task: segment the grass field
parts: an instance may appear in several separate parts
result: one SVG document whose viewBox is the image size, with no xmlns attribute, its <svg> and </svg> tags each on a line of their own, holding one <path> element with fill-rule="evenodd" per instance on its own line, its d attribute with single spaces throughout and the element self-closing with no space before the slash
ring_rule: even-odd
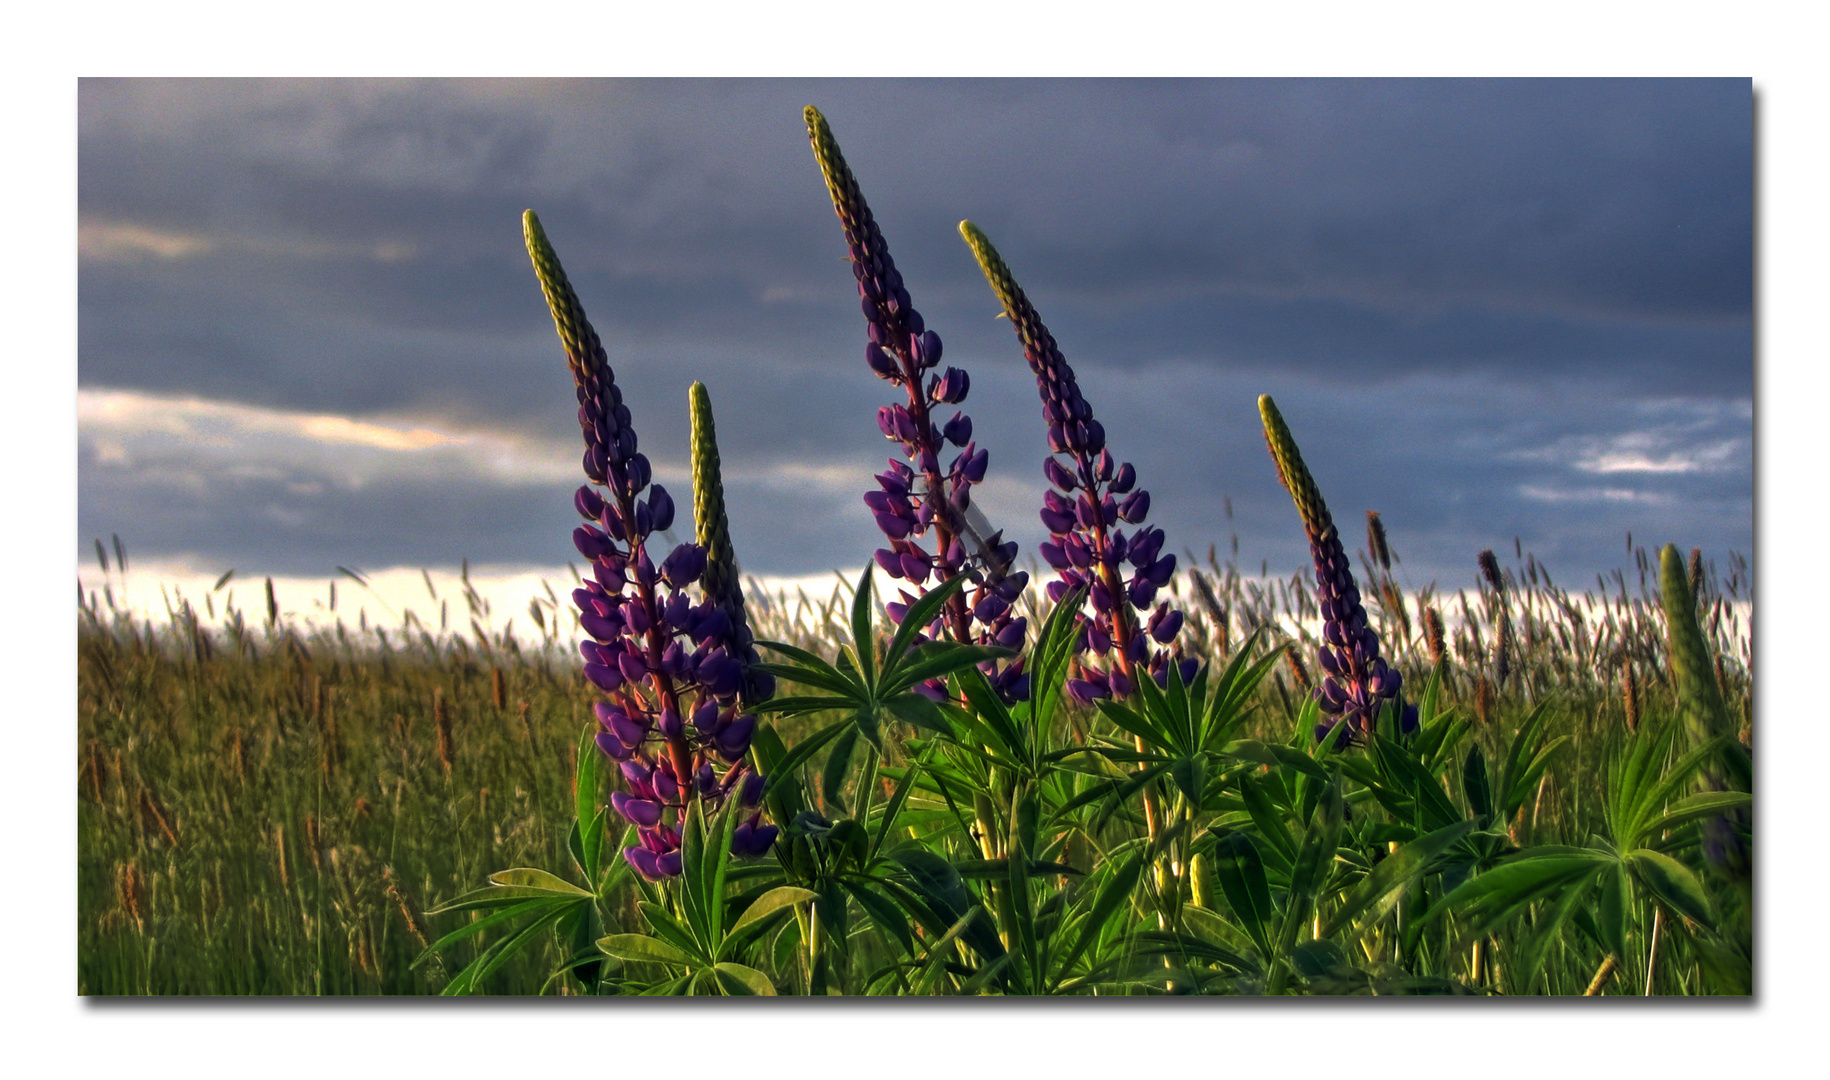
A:
<svg viewBox="0 0 1830 1080">
<path fill-rule="evenodd" d="M 593 699 L 563 630 L 552 647 L 529 646 L 475 623 L 469 635 L 335 630 L 310 632 L 236 612 L 214 628 L 186 603 L 160 625 L 135 620 L 94 595 L 85 599 L 78 641 L 79 987 L 81 994 L 359 995 L 439 993 L 490 941 L 482 934 L 414 966 L 429 942 L 482 913 L 425 914 L 506 867 L 566 867 L 578 741 Z M 1404 595 L 1364 552 L 1361 579 L 1381 635 L 1414 688 L 1440 660 L 1443 704 L 1472 720 L 1469 741 L 1497 762 L 1531 707 L 1548 703 L 1547 736 L 1568 739 L 1515 816 L 1492 825 L 1523 847 L 1582 844 L 1604 827 L 1608 774 L 1624 746 L 1677 711 L 1651 557 L 1637 550 L 1634 570 L 1570 594 L 1528 555 L 1504 570 L 1504 596 L 1473 578 L 1465 591 Z M 1461 989 L 1498 993 L 1703 994 L 1747 992 L 1690 935 L 1672 931 L 1656 902 L 1641 896 L 1630 916 L 1627 956 L 1572 931 L 1555 941 L 1531 985 L 1517 985 L 1511 972 L 1546 904 L 1430 966 Z M 1266 584 L 1209 554 L 1202 576 L 1176 579 L 1195 653 L 1222 661 L 1257 628 L 1256 650 L 1311 636 L 1316 604 L 1303 574 Z M 1695 563 L 1699 613 L 1716 660 L 1716 677 L 1747 742 L 1751 689 L 1747 566 L 1737 556 L 1726 567 Z M 759 638 L 789 641 L 831 659 L 843 638 L 848 596 L 757 599 L 750 599 Z M 1240 736 L 1287 743 L 1314 664 L 1312 648 L 1283 659 L 1256 691 Z M 495 970 L 477 989 L 496 994 L 581 993 L 580 982 L 555 973 L 569 950 L 550 932 Z M 855 949 L 835 967 L 829 987 L 863 993 L 870 964 L 898 950 L 856 905 L 848 922 Z M 1062 846 L 1059 859 L 1086 871 L 1091 855 L 1142 834 L 1141 821 L 1119 812 Z M 878 776 L 855 769 L 838 802 L 854 807 L 860 783 L 890 789 L 908 745 L 891 738 Z M 627 883 L 602 901 L 606 932 L 641 930 L 637 890 Z M 1120 735 L 1101 715 L 1068 703 L 1055 722 L 1083 738 Z M 777 949 L 772 977 L 785 992 L 805 987 L 805 963 Z M 1171 865 L 1186 900 L 1227 912 L 1211 886 Z M 831 818 L 840 814 L 822 799 L 818 760 L 807 767 L 807 797 Z M 822 721 L 817 715 L 775 724 L 789 746 Z M 962 835 L 928 837 L 956 860 L 976 854 Z M 1465 782 L 1459 753 L 1443 788 L 1457 800 Z M 1429 611 L 1447 622 L 1433 646 Z M 1361 939 L 1369 963 L 1383 948 Z M 1228 821 L 1224 799 L 1208 808 Z"/>
</svg>

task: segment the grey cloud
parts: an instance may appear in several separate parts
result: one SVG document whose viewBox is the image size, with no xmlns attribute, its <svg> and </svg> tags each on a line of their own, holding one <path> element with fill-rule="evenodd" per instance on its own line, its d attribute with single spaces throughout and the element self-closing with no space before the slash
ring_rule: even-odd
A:
<svg viewBox="0 0 1830 1080">
<path fill-rule="evenodd" d="M 712 388 L 728 465 L 762 474 L 780 460 L 878 467 L 886 448 L 870 416 L 890 395 L 859 363 L 863 337 L 838 229 L 803 136 L 799 107 L 820 103 L 857 171 L 919 305 L 975 380 L 968 405 L 997 476 L 1039 487 L 1040 436 L 1028 371 L 953 225 L 970 216 L 996 239 L 1087 384 L 1090 399 L 1153 486 L 1173 543 L 1226 542 L 1222 497 L 1232 493 L 1244 555 L 1300 562 L 1286 501 L 1264 468 L 1251 399 L 1276 392 L 1305 446 L 1343 471 L 1327 490 L 1386 511 L 1408 567 L 1459 571 L 1471 552 L 1521 533 L 1546 556 L 1612 566 L 1613 533 L 1639 522 L 1749 548 L 1751 472 L 1601 478 L 1519 454 L 1577 435 L 1627 431 L 1649 399 L 1741 402 L 1752 388 L 1752 97 L 1747 81 L 747 81 L 366 83 L 84 80 L 79 90 L 79 209 L 84 228 L 146 230 L 168 254 L 128 247 L 80 262 L 80 383 L 363 416 L 386 412 L 492 425 L 550 441 L 573 439 L 570 386 L 517 232 L 521 208 L 537 207 L 610 350 L 646 448 L 663 460 L 686 443 L 684 388 L 696 377 Z M 267 525 L 269 557 L 312 560 L 563 559 L 567 493 L 430 485 L 318 496 L 309 522 Z M 857 562 L 873 541 L 855 494 L 735 485 L 732 515 L 751 568 L 795 573 Z M 193 496 L 149 497 L 138 481 L 84 463 L 79 524 L 180 551 L 232 543 L 241 505 L 298 502 L 250 478 Z M 1579 493 L 1631 489 L 1668 499 L 1632 501 Z M 1038 524 L 1008 524 L 1031 550 Z"/>
</svg>

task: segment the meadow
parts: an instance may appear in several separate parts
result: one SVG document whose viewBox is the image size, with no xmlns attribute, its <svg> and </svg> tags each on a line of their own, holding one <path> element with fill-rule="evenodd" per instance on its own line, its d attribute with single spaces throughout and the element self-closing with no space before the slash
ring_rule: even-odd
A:
<svg viewBox="0 0 1830 1080">
<path fill-rule="evenodd" d="M 989 467 L 963 409 L 971 383 L 925 324 L 824 118 L 809 107 L 807 133 L 841 228 L 865 323 L 864 366 L 892 390 L 876 421 L 898 455 L 863 498 L 887 544 L 827 597 L 790 596 L 743 585 L 725 511 L 710 393 L 692 383 L 692 539 L 675 539 L 676 499 L 654 480 L 605 350 L 535 213 L 523 215 L 525 243 L 576 385 L 583 453 L 574 544 L 585 561 L 566 604 L 550 586 L 526 610 L 538 638 L 518 639 L 464 580 L 465 621 L 306 628 L 282 618 L 268 585 L 265 613 L 179 599 L 156 625 L 119 607 L 111 583 L 78 596 L 79 987 L 83 994 L 1095 995 L 1748 995 L 1753 985 L 1751 578 L 1745 558 L 1627 545 L 1633 568 L 1571 591 L 1526 549 L 1470 551 L 1466 584 L 1406 594 L 1385 522 L 1368 512 L 1363 545 L 1337 524 L 1275 401 L 1257 401 L 1270 460 L 1309 543 L 1312 565 L 1279 579 L 1168 542 L 1132 464 L 1120 460 L 1066 358 L 989 238 L 969 221 L 959 227 L 1038 382 L 1049 486 L 1038 515 L 1050 534 L 1027 559 L 979 516 L 972 494 Z M 103 576 L 127 571 L 120 541 L 95 551 Z"/>
<path fill-rule="evenodd" d="M 472 938 L 415 966 L 431 942 L 480 916 L 425 914 L 505 867 L 566 867 L 578 748 L 595 696 L 570 648 L 550 640 L 525 643 L 483 628 L 489 614 L 464 607 L 479 622 L 470 633 L 302 631 L 259 613 L 226 612 L 230 628 L 213 627 L 184 602 L 159 626 L 112 609 L 98 596 L 83 608 L 78 639 L 79 987 L 83 994 L 437 994 L 494 942 Z M 1444 795 L 1467 812 L 1465 756 L 1472 747 L 1498 762 L 1533 707 L 1545 703 L 1544 744 L 1560 747 L 1500 829 L 1521 845 L 1580 845 L 1604 827 L 1611 765 L 1641 732 L 1680 722 L 1648 552 L 1634 550 L 1635 570 L 1570 595 L 1529 557 L 1503 569 L 1512 647 L 1506 681 L 1495 682 L 1493 646 L 1502 605 L 1477 575 L 1445 605 L 1459 615 L 1441 653 L 1443 711 L 1469 721 L 1458 759 L 1442 770 Z M 1532 913 L 1436 963 L 1446 987 L 1495 993 L 1691 994 L 1747 993 L 1747 973 L 1717 971 L 1688 926 L 1661 931 L 1657 964 L 1651 955 L 1657 900 L 1637 898 L 1623 956 L 1583 928 L 1559 937 L 1533 986 L 1517 982 Z M 1209 555 L 1207 565 L 1174 581 L 1202 658 L 1222 657 L 1260 627 L 1254 654 L 1299 638 L 1314 612 L 1313 589 L 1299 576 L 1269 584 Z M 1723 690 L 1745 739 L 1751 716 L 1745 564 L 1699 563 L 1700 599 Z M 836 656 L 851 596 L 777 596 L 753 607 L 759 635 Z M 1308 665 L 1284 656 L 1253 694 L 1238 735 L 1268 744 L 1290 743 Z M 550 978 L 567 958 L 567 944 L 552 932 L 509 958 L 476 988 L 493 994 L 582 993 L 575 980 Z M 1431 601 L 1394 592 L 1376 610 L 1405 671 L 1421 682 L 1437 663 L 1421 612 Z M 854 900 L 848 913 L 854 958 L 838 985 L 859 991 L 868 962 L 901 948 Z M 1220 888 L 1183 907 L 1183 926 L 1243 939 Z M 854 772 L 831 805 L 822 797 L 819 758 L 807 766 L 811 806 L 833 820 L 855 804 L 866 778 Z M 640 890 L 630 881 L 602 900 L 606 925 L 640 929 Z M 1142 822 L 1117 814 L 1084 838 L 1085 852 L 1114 849 L 1143 834 Z M 1118 736 L 1096 711 L 1070 702 L 1057 717 L 1061 735 Z M 946 806 L 937 793 L 917 792 L 906 821 L 945 819 Z M 1141 889 L 1123 918 L 1135 926 L 1155 926 L 1158 899 Z M 904 753 L 895 751 L 877 781 L 874 832 Z M 789 743 L 818 723 L 815 717 L 783 724 Z M 785 991 L 805 978 L 793 959 L 780 971 Z M 948 845 L 963 863 L 980 854 L 958 835 Z M 1135 983 L 1130 992 L 1169 992 L 1169 978 Z"/>
</svg>

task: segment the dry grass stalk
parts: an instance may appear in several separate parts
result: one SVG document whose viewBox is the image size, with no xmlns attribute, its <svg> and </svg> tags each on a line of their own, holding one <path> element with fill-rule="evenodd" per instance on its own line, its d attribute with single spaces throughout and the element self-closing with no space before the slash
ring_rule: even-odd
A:
<svg viewBox="0 0 1830 1080">
<path fill-rule="evenodd" d="M 284 828 L 282 824 L 275 824 L 274 837 L 280 881 L 283 889 L 291 889 L 291 878 L 286 846 L 284 836 Z"/>
<path fill-rule="evenodd" d="M 425 927 L 422 916 L 390 867 L 383 867 L 383 877 L 387 896 L 395 904 L 405 923 L 409 934 L 416 940 L 423 950 L 431 943 Z"/>
<path fill-rule="evenodd" d="M 506 710 L 506 694 L 505 679 L 502 670 L 499 666 L 491 666 L 491 694 L 493 708 L 498 714 Z"/>
<path fill-rule="evenodd" d="M 1636 733 L 1639 727 L 1640 711 L 1639 688 L 1632 664 L 1630 662 L 1624 665 L 1622 680 L 1623 699 L 1626 725 L 1630 733 Z"/>
<path fill-rule="evenodd" d="M 334 688 L 320 685 L 319 696 L 320 702 L 318 728 L 321 758 L 321 769 L 326 778 L 333 776 L 337 767 L 343 762 L 345 750 L 336 717 Z"/>
<path fill-rule="evenodd" d="M 538 753 L 538 746 L 531 720 L 531 706 L 528 701 L 524 700 L 518 703 L 518 714 L 523 734 L 530 748 Z"/>
<path fill-rule="evenodd" d="M 151 793 L 148 789 L 141 788 L 138 802 L 143 827 L 148 835 L 161 835 L 171 846 L 177 846 L 178 838 L 172 815 Z"/>
<path fill-rule="evenodd" d="M 146 885 L 135 861 L 129 861 L 121 866 L 118 872 L 117 881 L 122 908 L 133 920 L 139 932 L 144 934 L 144 923 L 148 910 Z"/>
<path fill-rule="evenodd" d="M 358 929 L 356 945 L 356 965 L 363 974 L 372 977 L 378 977 L 379 972 L 374 956 L 372 936 L 366 921 Z"/>
<path fill-rule="evenodd" d="M 84 788 L 94 802 L 101 804 L 105 799 L 108 782 L 107 767 L 103 760 L 99 740 L 91 738 L 88 743 L 84 762 L 82 779 Z"/>
<path fill-rule="evenodd" d="M 308 814 L 306 818 L 306 830 L 307 850 L 314 872 L 322 872 L 321 860 L 322 838 L 318 821 L 315 815 Z"/>
<path fill-rule="evenodd" d="M 247 750 L 245 733 L 238 729 L 229 733 L 228 742 L 231 771 L 238 786 L 245 786 L 247 781 Z"/>
<path fill-rule="evenodd" d="M 438 757 L 444 770 L 448 776 L 452 773 L 455 761 L 455 739 L 449 712 L 445 704 L 442 687 L 434 690 L 433 709 L 434 723 L 436 728 Z"/>
</svg>

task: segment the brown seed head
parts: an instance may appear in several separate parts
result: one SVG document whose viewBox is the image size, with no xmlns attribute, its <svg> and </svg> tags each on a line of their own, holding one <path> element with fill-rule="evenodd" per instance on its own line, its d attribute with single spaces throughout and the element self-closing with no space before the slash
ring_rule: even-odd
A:
<svg viewBox="0 0 1830 1080">
<path fill-rule="evenodd" d="M 1384 570 L 1389 572 L 1391 567 L 1391 555 L 1385 529 L 1378 512 L 1367 510 L 1368 549 L 1373 559 Z"/>
<path fill-rule="evenodd" d="M 1434 663 L 1441 664 L 1446 656 L 1446 646 L 1444 626 L 1439 612 L 1432 606 L 1424 609 L 1423 617 L 1426 640 Z"/>
<path fill-rule="evenodd" d="M 1285 657 L 1293 679 L 1295 683 L 1304 693 L 1308 693 L 1312 687 L 1310 676 L 1296 649 L 1285 649 Z"/>
<path fill-rule="evenodd" d="M 1504 596 L 1504 581 L 1496 557 L 1491 549 L 1481 551 L 1477 560 L 1482 577 L 1495 594 Z"/>
<path fill-rule="evenodd" d="M 139 932 L 144 933 L 144 923 L 147 912 L 147 900 L 145 883 L 135 862 L 130 861 L 119 868 L 117 880 L 122 908 L 134 921 Z"/>
<path fill-rule="evenodd" d="M 1626 725 L 1630 733 L 1636 733 L 1639 727 L 1640 711 L 1639 693 L 1637 681 L 1633 667 L 1630 662 L 1623 667 L 1622 683 L 1623 701 Z"/>
<path fill-rule="evenodd" d="M 455 739 L 449 712 L 446 707 L 442 687 L 434 690 L 433 706 L 434 722 L 436 728 L 438 757 L 447 775 L 452 773 L 455 760 Z"/>
<path fill-rule="evenodd" d="M 1484 726 L 1489 725 L 1492 721 L 1497 703 L 1493 685 L 1484 675 L 1478 675 L 1474 702 L 1477 720 Z"/>
</svg>

